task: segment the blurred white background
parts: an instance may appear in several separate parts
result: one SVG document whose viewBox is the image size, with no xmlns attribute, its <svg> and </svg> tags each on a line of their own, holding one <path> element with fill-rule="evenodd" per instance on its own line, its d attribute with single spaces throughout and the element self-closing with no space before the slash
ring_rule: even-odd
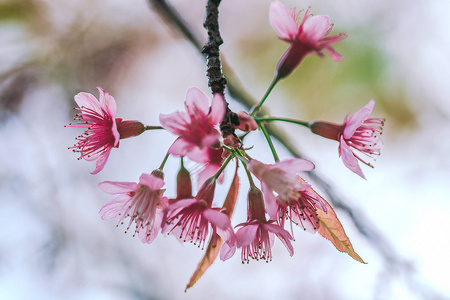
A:
<svg viewBox="0 0 450 300">
<path fill-rule="evenodd" d="M 450 95 L 450 36 L 449 1 L 426 1 L 283 1 L 286 5 L 303 9 L 310 5 L 314 14 L 327 14 L 335 24 L 334 32 L 347 32 L 350 36 L 334 48 L 345 57 L 342 63 L 310 56 L 295 73 L 276 87 L 266 103 L 273 115 L 311 120 L 320 119 L 341 122 L 346 114 L 357 110 L 373 98 L 378 101 L 374 116 L 387 118 L 383 139 L 385 146 L 373 169 L 363 168 L 368 180 L 364 181 L 346 169 L 337 156 L 337 143 L 311 135 L 306 129 L 290 125 L 283 126 L 295 143 L 316 165 L 317 170 L 365 223 L 388 244 L 379 244 L 363 235 L 344 211 L 336 210 L 356 251 L 368 264 L 364 265 L 339 252 L 326 239 L 295 230 L 294 256 L 290 257 L 280 242 L 275 242 L 273 262 L 242 264 L 239 252 L 227 262 L 216 261 L 194 287 L 184 293 L 184 288 L 204 253 L 191 244 L 181 244 L 171 236 L 161 236 L 151 245 L 141 244 L 114 221 L 102 221 L 97 212 L 112 197 L 100 191 L 96 185 L 103 181 L 137 181 L 140 174 L 158 167 L 174 137 L 163 131 L 150 131 L 136 138 L 121 141 L 119 149 L 114 149 L 104 170 L 95 176 L 89 174 L 95 164 L 76 160 L 77 156 L 67 149 L 81 131 L 64 127 L 73 117 L 74 95 L 81 91 L 97 93 L 95 87 L 101 86 L 116 98 L 119 118 L 139 120 L 149 125 L 158 125 L 158 114 L 182 109 L 186 90 L 193 85 L 208 93 L 205 62 L 198 52 L 144 1 L 124 1 L 0 0 L 0 202 L 0 299 L 359 299 L 450 299 L 450 278 L 449 203 Z M 277 39 L 268 22 L 269 0 L 227 0 L 220 5 L 220 23 L 223 40 L 222 53 L 252 96 L 261 97 L 272 77 L 274 66 L 288 45 Z M 204 42 L 207 35 L 202 27 L 206 2 L 173 0 L 172 4 Z M 257 132 L 250 135 L 245 145 L 255 145 L 254 155 L 270 163 L 271 156 L 262 136 Z M 171 157 L 166 168 L 167 196 L 174 196 L 174 182 L 179 162 Z M 248 186 L 243 178 L 233 226 L 244 220 L 246 209 L 245 197 Z M 225 195 L 233 170 L 227 170 L 227 179 L 216 195 Z M 231 109 L 238 111 L 244 108 L 229 97 Z M 284 159 L 289 156 L 277 144 Z"/>
</svg>

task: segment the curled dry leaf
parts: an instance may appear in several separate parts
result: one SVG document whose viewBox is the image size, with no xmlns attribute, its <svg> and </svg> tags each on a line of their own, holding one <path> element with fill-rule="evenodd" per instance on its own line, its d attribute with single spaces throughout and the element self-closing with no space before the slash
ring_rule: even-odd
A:
<svg viewBox="0 0 450 300">
<path fill-rule="evenodd" d="M 223 239 L 219 235 L 214 239 L 211 237 L 205 253 L 202 259 L 199 263 L 196 270 L 191 277 L 186 287 L 185 291 L 193 286 L 201 277 L 205 272 L 213 263 L 216 258 L 223 243 Z M 238 164 L 236 164 L 236 171 L 233 180 L 226 198 L 223 205 L 223 212 L 230 217 L 233 213 L 237 198 L 238 194 L 239 186 L 239 179 L 237 171 L 238 169 Z M 212 243 L 213 239 L 216 243 Z"/>
<path fill-rule="evenodd" d="M 322 199 L 326 205 L 328 211 L 326 213 L 321 210 L 317 210 L 319 218 L 320 225 L 318 231 L 322 236 L 331 241 L 337 250 L 348 253 L 352 258 L 362 263 L 366 263 L 362 259 L 354 250 L 352 245 L 349 239 L 346 235 L 344 230 L 333 209 L 326 201 Z"/>
</svg>

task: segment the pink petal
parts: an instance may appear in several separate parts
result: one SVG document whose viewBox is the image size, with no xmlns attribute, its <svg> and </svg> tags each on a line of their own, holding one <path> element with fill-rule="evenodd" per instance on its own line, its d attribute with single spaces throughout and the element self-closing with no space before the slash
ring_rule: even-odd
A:
<svg viewBox="0 0 450 300">
<path fill-rule="evenodd" d="M 161 228 L 161 225 L 163 217 L 163 212 L 161 209 L 157 209 L 155 216 L 155 220 L 154 221 L 153 226 L 151 229 L 150 234 L 148 234 L 148 227 L 144 225 L 144 228 L 139 228 L 139 232 L 138 234 L 139 238 L 143 244 L 144 243 L 151 244 L 156 238 Z"/>
<path fill-rule="evenodd" d="M 276 198 L 273 193 L 268 187 L 265 182 L 262 182 L 261 185 L 262 191 L 264 195 L 266 207 L 266 211 L 268 214 L 271 220 L 277 220 L 277 211 L 278 207 L 277 205 Z"/>
<path fill-rule="evenodd" d="M 266 172 L 268 170 L 269 166 L 254 159 L 251 159 L 248 164 L 248 168 L 257 178 L 261 179 L 265 171 Z"/>
<path fill-rule="evenodd" d="M 310 43 L 314 43 L 320 40 L 321 39 L 329 32 L 330 28 L 330 24 L 328 16 L 322 15 L 318 15 L 307 19 L 304 23 L 303 26 L 303 32 L 304 36 L 307 40 Z"/>
<path fill-rule="evenodd" d="M 131 197 L 127 195 L 119 195 L 119 196 L 112 200 L 107 202 L 100 210 L 99 213 L 101 215 L 101 219 L 104 220 L 108 220 L 118 218 L 123 212 L 126 205 L 128 201 Z"/>
<path fill-rule="evenodd" d="M 343 57 L 330 46 L 326 46 L 325 45 L 324 50 L 328 52 L 332 60 L 340 62 L 343 60 Z"/>
<path fill-rule="evenodd" d="M 310 161 L 305 159 L 297 158 L 293 158 L 295 159 L 290 159 L 278 162 L 268 168 L 269 170 L 272 169 L 280 169 L 288 174 L 295 174 L 301 172 L 310 171 L 314 169 L 315 168 L 314 164 Z"/>
<path fill-rule="evenodd" d="M 359 166 L 357 158 L 354 155 L 350 148 L 345 142 L 344 138 L 341 135 L 340 146 L 340 154 L 342 157 L 343 162 L 345 166 L 353 172 L 365 179 L 366 179 L 360 167 Z"/>
<path fill-rule="evenodd" d="M 173 144 L 169 147 L 168 152 L 173 155 L 182 157 L 189 153 L 189 152 L 193 150 L 191 149 L 198 148 L 197 146 L 184 140 L 180 138 L 176 140 L 175 140 Z"/>
<path fill-rule="evenodd" d="M 290 242 L 289 240 L 293 240 L 292 236 L 288 232 L 278 225 L 274 224 L 263 224 L 262 226 L 268 231 L 273 233 L 277 235 L 282 243 L 284 244 L 288 251 L 291 256 L 293 255 L 294 251 L 293 247 Z"/>
<path fill-rule="evenodd" d="M 218 93 L 215 93 L 212 100 L 211 106 L 211 110 L 210 115 L 212 124 L 220 124 L 223 120 L 226 110 L 225 100 L 224 99 L 222 95 Z"/>
<path fill-rule="evenodd" d="M 194 116 L 205 116 L 208 114 L 209 110 L 209 100 L 206 94 L 199 89 L 194 87 L 193 88 L 189 88 L 186 94 L 186 98 L 185 102 L 186 110 L 191 117 Z"/>
<path fill-rule="evenodd" d="M 256 234 L 258 229 L 260 225 L 258 224 L 248 224 L 250 225 L 245 225 L 237 231 L 236 236 L 236 244 L 238 248 L 246 246 L 250 244 L 256 238 Z"/>
<path fill-rule="evenodd" d="M 214 175 L 219 169 L 221 165 L 217 164 L 208 164 L 198 175 L 198 186 L 201 186 L 206 180 Z"/>
<path fill-rule="evenodd" d="M 206 147 L 212 147 L 216 145 L 220 142 L 220 134 L 214 129 L 215 132 L 204 136 L 201 142 L 201 146 Z"/>
<path fill-rule="evenodd" d="M 159 116 L 159 120 L 162 127 L 167 130 L 174 134 L 179 136 L 183 134 L 186 129 L 187 124 L 189 124 L 190 120 L 188 114 L 184 112 L 177 111 L 169 114 L 162 114 L 162 112 Z"/>
<path fill-rule="evenodd" d="M 226 243 L 224 243 L 221 248 L 220 251 L 220 259 L 223 261 L 227 260 L 233 256 L 236 250 L 236 245 L 232 245 L 230 248 L 230 245 Z"/>
<path fill-rule="evenodd" d="M 358 127 L 360 127 L 364 122 L 370 116 L 374 110 L 375 105 L 375 101 L 372 99 L 362 108 L 353 114 L 348 120 L 344 129 L 344 130 L 343 134 L 345 139 L 348 139 L 352 137 Z"/>
<path fill-rule="evenodd" d="M 200 148 L 196 145 L 192 144 L 187 155 L 188 158 L 196 162 L 203 163 L 205 163 L 209 161 L 208 150 L 208 148 Z"/>
<path fill-rule="evenodd" d="M 272 27 L 277 34 L 279 38 L 288 41 L 293 41 L 296 37 L 298 29 L 294 15 L 279 1 L 271 2 L 269 13 L 269 20 Z"/>
<path fill-rule="evenodd" d="M 109 148 L 105 151 L 101 153 L 96 162 L 96 167 L 93 172 L 90 173 L 94 175 L 100 172 L 104 167 L 109 157 L 110 153 L 112 149 L 111 147 L 107 147 Z"/>
<path fill-rule="evenodd" d="M 143 185 L 145 185 L 151 190 L 156 191 L 160 189 L 164 186 L 164 180 L 155 176 L 151 174 L 147 174 L 143 173 L 140 177 L 139 179 L 139 183 Z"/>
<path fill-rule="evenodd" d="M 116 116 L 117 110 L 116 102 L 114 98 L 108 93 L 104 91 L 101 87 L 97 87 L 98 90 L 100 95 L 99 100 L 102 107 L 107 111 L 109 115 L 113 120 Z"/>
<path fill-rule="evenodd" d="M 133 182 L 116 182 L 106 181 L 98 184 L 98 187 L 103 191 L 110 194 L 123 194 L 129 192 L 135 191 L 137 188 L 137 183 Z"/>
<path fill-rule="evenodd" d="M 99 101 L 92 94 L 83 92 L 81 92 L 76 95 L 75 95 L 74 99 L 77 104 L 80 108 L 84 108 L 83 107 L 91 109 L 102 115 L 104 115 L 103 114 Z"/>
<path fill-rule="evenodd" d="M 205 209 L 202 215 L 214 225 L 218 227 L 218 228 L 225 229 L 231 228 L 231 223 L 229 217 L 225 214 L 217 210 L 213 209 Z"/>
</svg>

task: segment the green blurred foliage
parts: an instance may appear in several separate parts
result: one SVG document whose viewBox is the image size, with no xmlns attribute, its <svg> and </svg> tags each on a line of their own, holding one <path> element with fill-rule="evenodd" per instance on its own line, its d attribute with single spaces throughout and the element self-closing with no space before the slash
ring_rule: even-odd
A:
<svg viewBox="0 0 450 300">
<path fill-rule="evenodd" d="M 27 20 L 35 14 L 37 7 L 35 1 L 23 0 L 15 0 L 11 1 L 0 1 L 0 21 L 16 21 L 21 22 Z"/>
</svg>

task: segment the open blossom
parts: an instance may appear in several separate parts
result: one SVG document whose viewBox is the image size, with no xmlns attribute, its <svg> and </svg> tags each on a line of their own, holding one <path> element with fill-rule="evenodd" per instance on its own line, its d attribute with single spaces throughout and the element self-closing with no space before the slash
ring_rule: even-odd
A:
<svg viewBox="0 0 450 300">
<path fill-rule="evenodd" d="M 86 129 L 84 133 L 76 138 L 77 142 L 74 146 L 69 148 L 76 152 L 81 153 L 79 159 L 84 159 L 88 161 L 92 161 L 96 160 L 96 169 L 90 174 L 96 174 L 103 169 L 107 161 L 112 148 L 118 148 L 120 139 L 136 136 L 144 132 L 145 128 L 143 124 L 137 121 L 124 121 L 120 118 L 116 118 L 116 104 L 115 99 L 101 88 L 98 87 L 100 96 L 98 101 L 92 94 L 82 92 L 77 94 L 74 98 L 79 107 L 81 114 L 77 114 L 75 118 L 76 122 L 69 124 L 68 127 L 82 128 Z"/>
<path fill-rule="evenodd" d="M 209 147 L 219 147 L 221 134 L 215 127 L 222 122 L 225 112 L 225 103 L 222 95 L 216 93 L 213 97 L 211 107 L 209 107 L 209 101 L 207 95 L 197 88 L 191 88 L 187 91 L 185 103 L 186 112 L 177 111 L 170 114 L 160 114 L 160 122 L 163 128 L 180 137 L 170 146 L 168 153 L 179 156 L 187 156 L 191 159 L 198 162 L 204 162 L 208 159 L 207 152 Z"/>
<path fill-rule="evenodd" d="M 308 126 L 312 132 L 327 138 L 339 141 L 339 155 L 341 156 L 345 166 L 355 173 L 365 179 L 365 177 L 358 163 L 358 160 L 367 165 L 373 167 L 372 165 L 364 160 L 353 151 L 352 148 L 364 154 L 371 155 L 379 155 L 383 144 L 380 136 L 382 132 L 384 124 L 384 119 L 378 118 L 368 118 L 374 112 L 375 100 L 370 100 L 368 104 L 351 116 L 347 115 L 342 124 L 337 124 L 324 121 L 318 121 L 310 122 Z"/>
<path fill-rule="evenodd" d="M 288 10 L 281 2 L 277 1 L 271 4 L 269 14 L 269 18 L 271 25 L 281 40 L 290 43 L 290 47 L 284 54 L 278 63 L 276 78 L 280 79 L 285 77 L 292 73 L 295 69 L 303 60 L 308 55 L 315 53 L 322 57 L 324 51 L 328 52 L 333 60 L 338 61 L 342 61 L 342 56 L 331 47 L 331 44 L 335 43 L 344 39 L 347 35 L 343 33 L 327 37 L 327 34 L 331 32 L 333 26 L 330 22 L 328 16 L 321 15 L 313 16 L 309 13 L 309 7 L 306 11 L 302 20 L 298 26 L 298 15 L 294 9 Z"/>
<path fill-rule="evenodd" d="M 135 234 L 137 234 L 142 242 L 150 244 L 157 236 L 161 228 L 161 224 L 163 216 L 163 207 L 167 207 L 167 198 L 163 196 L 164 191 L 162 188 L 165 182 L 159 176 L 160 171 L 140 175 L 139 183 L 129 182 L 110 182 L 108 181 L 100 183 L 99 186 L 102 190 L 110 194 L 119 194 L 119 196 L 104 205 L 99 212 L 103 220 L 119 218 L 119 224 L 123 224 L 125 218 L 130 218 L 129 223 L 125 232 L 126 233 L 134 222 L 135 224 Z"/>
<path fill-rule="evenodd" d="M 231 249 L 235 244 L 235 237 L 229 217 L 218 209 L 212 207 L 212 203 L 216 182 L 215 180 L 210 179 L 201 187 L 195 198 L 178 200 L 164 209 L 164 216 L 162 224 L 162 233 L 172 233 L 178 238 L 184 242 L 188 241 L 199 247 L 204 248 L 205 240 L 208 235 L 210 224 L 213 231 L 212 236 L 214 245 L 218 234 Z M 221 252 L 221 259 L 226 259 L 228 254 Z"/>
<path fill-rule="evenodd" d="M 305 230 L 316 231 L 319 225 L 319 221 L 316 210 L 321 208 L 326 214 L 327 210 L 325 203 L 316 193 L 312 191 L 311 186 L 304 181 L 297 173 L 304 171 L 310 171 L 315 168 L 313 163 L 304 159 L 291 159 L 279 162 L 272 165 L 268 165 L 253 159 L 248 164 L 250 170 L 257 178 L 261 180 L 262 189 L 266 202 L 266 210 L 272 220 L 277 220 L 280 225 L 284 226 L 285 217 L 296 224 L 302 226 Z"/>
<path fill-rule="evenodd" d="M 236 233 L 236 245 L 238 248 L 242 248 L 241 255 L 242 262 L 249 262 L 250 258 L 257 260 L 263 259 L 267 262 L 272 260 L 272 252 L 271 250 L 274 243 L 274 235 L 276 235 L 285 246 L 291 256 L 292 256 L 294 251 L 290 241 L 293 240 L 292 236 L 278 224 L 274 224 L 274 221 L 266 221 L 263 197 L 261 191 L 254 186 L 252 186 L 248 194 L 248 213 L 247 222 L 237 225 L 237 227 L 241 227 Z M 222 251 L 230 253 L 234 253 L 234 249 L 228 249 L 228 245 L 224 244 L 221 250 Z"/>
</svg>

